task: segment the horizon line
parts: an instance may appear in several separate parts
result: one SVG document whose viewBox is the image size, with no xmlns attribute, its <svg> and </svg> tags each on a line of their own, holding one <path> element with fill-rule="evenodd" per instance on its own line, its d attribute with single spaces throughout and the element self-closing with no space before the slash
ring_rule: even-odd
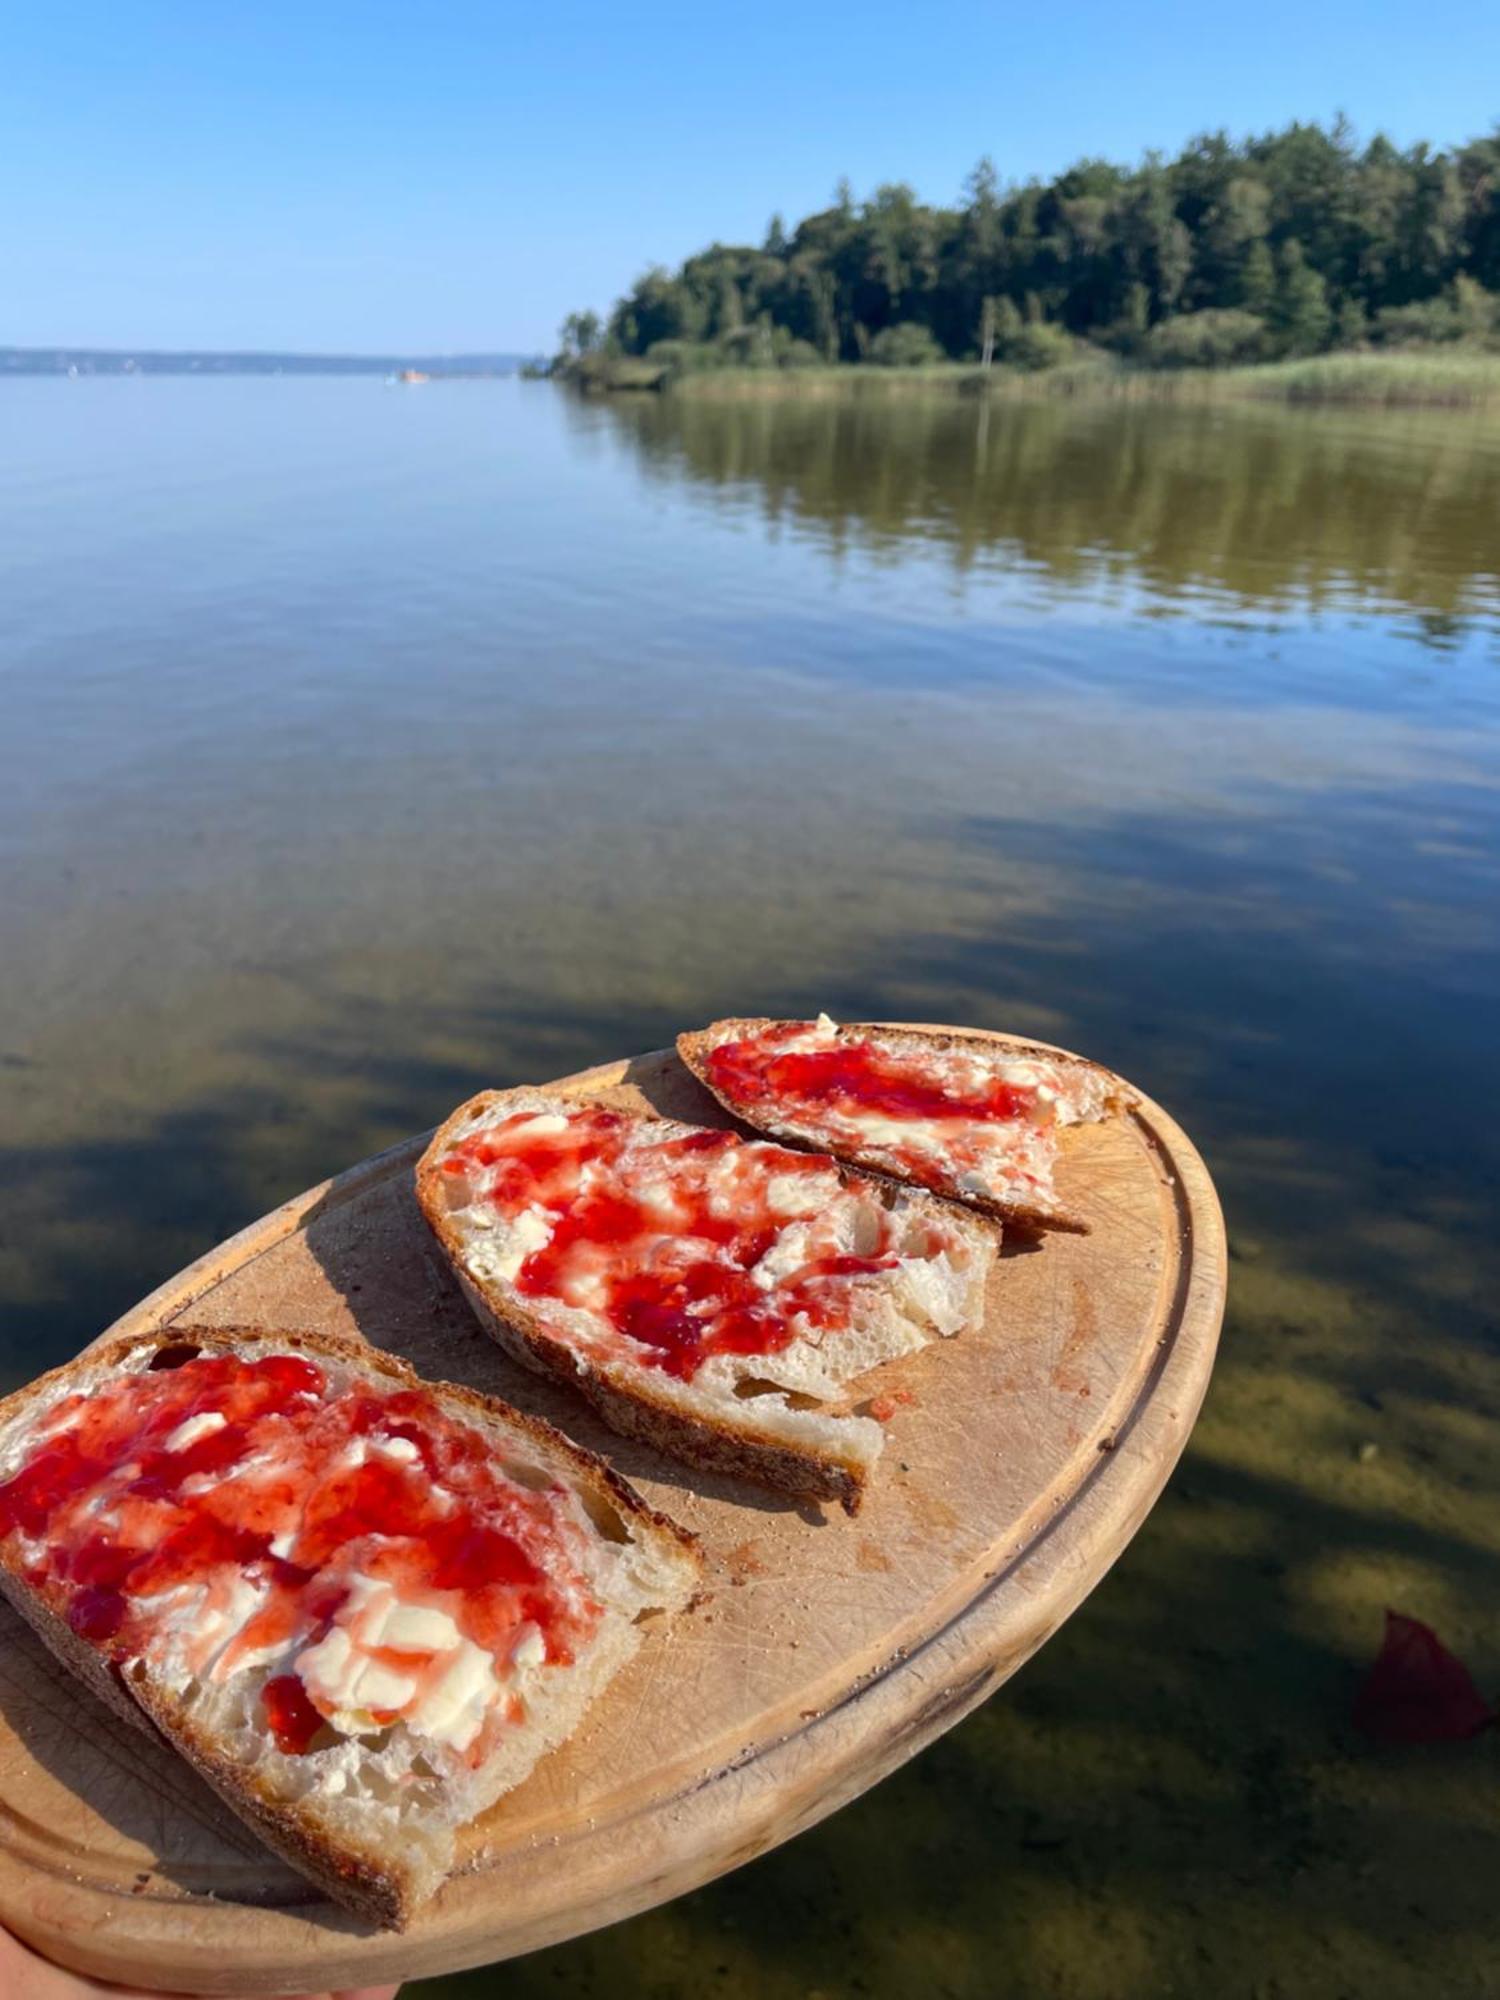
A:
<svg viewBox="0 0 1500 2000">
<path fill-rule="evenodd" d="M 524 347 L 450 348 L 409 346 L 366 349 L 259 346 L 163 346 L 145 343 L 117 343 L 103 344 L 62 341 L 0 341 L 0 354 L 76 354 L 107 355 L 128 358 L 137 355 L 279 357 L 301 359 L 357 359 L 380 360 L 410 356 L 445 359 L 518 357 L 527 358 L 544 350 Z"/>
</svg>

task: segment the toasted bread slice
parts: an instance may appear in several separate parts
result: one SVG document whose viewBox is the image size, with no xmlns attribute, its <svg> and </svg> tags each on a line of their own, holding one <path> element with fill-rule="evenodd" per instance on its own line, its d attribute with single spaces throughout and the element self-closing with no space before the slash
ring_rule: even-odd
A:
<svg viewBox="0 0 1500 2000">
<path fill-rule="evenodd" d="M 614 1427 L 693 1465 L 730 1472 L 798 1496 L 839 1499 L 852 1513 L 883 1440 L 879 1423 L 847 1412 L 849 1385 L 877 1364 L 978 1323 L 998 1233 L 942 1204 L 847 1172 L 830 1160 L 543 1089 L 482 1093 L 440 1127 L 417 1171 L 418 1200 L 482 1322 L 517 1359 L 574 1384 Z"/>
<path fill-rule="evenodd" d="M 456 1830 L 521 1781 L 637 1648 L 644 1615 L 685 1605 L 700 1574 L 693 1543 L 598 1461 L 544 1424 L 459 1386 L 424 1383 L 402 1364 L 357 1342 L 255 1329 L 209 1330 L 178 1326 L 108 1343 L 0 1402 L 0 1588 L 56 1655 L 118 1714 L 167 1740 L 273 1848 L 363 1919 L 400 1929 L 453 1865 Z"/>
<path fill-rule="evenodd" d="M 811 1147 L 852 1166 L 921 1187 L 1024 1228 L 1087 1231 L 1087 1219 L 1064 1206 L 1053 1183 L 1060 1131 L 1073 1124 L 1100 1119 L 1129 1101 L 1119 1080 L 1096 1065 L 1037 1046 L 998 1042 L 980 1035 L 860 1024 L 841 1027 L 823 1014 L 815 1023 L 734 1017 L 677 1037 L 681 1059 L 732 1114 L 752 1128 L 794 1145 Z"/>
</svg>

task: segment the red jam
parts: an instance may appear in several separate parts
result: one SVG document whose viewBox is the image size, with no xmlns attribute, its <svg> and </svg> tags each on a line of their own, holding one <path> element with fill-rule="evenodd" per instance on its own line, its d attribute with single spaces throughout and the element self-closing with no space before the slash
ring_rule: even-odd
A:
<svg viewBox="0 0 1500 2000">
<path fill-rule="evenodd" d="M 278 1748 L 286 1755 L 304 1755 L 326 1720 L 314 1706 L 298 1676 L 294 1673 L 277 1676 L 268 1682 L 263 1692 L 263 1703 L 267 1720 Z"/>
<path fill-rule="evenodd" d="M 57 1403 L 22 1467 L 0 1487 L 0 1542 L 18 1534 L 42 1549 L 26 1553 L 27 1579 L 77 1632 L 116 1660 L 151 1651 L 159 1610 L 144 1600 L 191 1585 L 225 1597 L 239 1578 L 262 1587 L 261 1603 L 223 1657 L 265 1646 L 316 1644 L 347 1601 L 354 1573 L 390 1583 L 401 1599 L 440 1599 L 464 1636 L 503 1662 L 523 1623 L 538 1627 L 550 1662 L 567 1663 L 597 1624 L 598 1610 L 569 1557 L 557 1507 L 559 1489 L 534 1490 L 509 1480 L 481 1433 L 454 1422 L 425 1390 L 334 1384 L 311 1361 L 282 1353 L 254 1359 L 203 1353 L 177 1367 L 132 1374 Z M 324 1720 L 295 1672 L 269 1680 L 263 1695 L 267 1721 L 282 1748 L 303 1749 Z M 170 1438 L 189 1418 L 222 1419 L 172 1450 Z M 370 1455 L 348 1462 L 362 1440 Z M 406 1440 L 397 1456 L 381 1447 Z"/>
<path fill-rule="evenodd" d="M 507 1218 L 538 1206 L 553 1217 L 550 1239 L 522 1263 L 514 1283 L 523 1295 L 588 1307 L 647 1350 L 650 1362 L 686 1380 L 714 1353 L 753 1355 L 780 1352 L 804 1329 L 829 1330 L 848 1325 L 852 1281 L 896 1266 L 886 1211 L 878 1210 L 879 1239 L 865 1256 L 839 1252 L 828 1219 L 829 1201 L 808 1203 L 817 1213 L 798 1218 L 771 1204 L 769 1185 L 798 1179 L 827 1181 L 833 1162 L 709 1130 L 643 1140 L 640 1122 L 589 1107 L 571 1113 L 564 1131 L 538 1131 L 532 1114 L 518 1115 L 460 1142 L 444 1161 L 445 1172 L 468 1180 Z M 757 1281 L 753 1270 L 793 1219 L 812 1224 L 806 1259 L 769 1286 Z"/>
<path fill-rule="evenodd" d="M 783 1043 L 816 1032 L 813 1022 L 780 1023 L 747 1040 L 720 1043 L 706 1061 L 710 1083 L 730 1104 L 757 1107 L 769 1102 L 791 1116 L 829 1111 L 847 1116 L 874 1114 L 894 1120 L 1008 1122 L 1031 1116 L 1037 1093 L 996 1079 L 965 1085 L 947 1080 L 921 1059 L 869 1041 L 840 1041 L 831 1048 L 785 1049 Z"/>
</svg>

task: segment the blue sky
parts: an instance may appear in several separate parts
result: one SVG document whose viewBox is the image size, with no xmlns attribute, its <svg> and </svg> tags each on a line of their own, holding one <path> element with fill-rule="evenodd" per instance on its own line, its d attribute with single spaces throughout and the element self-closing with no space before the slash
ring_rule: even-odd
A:
<svg viewBox="0 0 1500 2000">
<path fill-rule="evenodd" d="M 786 4 L 513 5 L 266 0 L 244 7 L 74 1 L 12 11 L 0 56 L 0 147 L 6 190 L 0 234 L 0 342 L 388 351 L 545 348 L 569 307 L 607 304 L 647 262 L 672 262 L 710 240 L 758 240 L 773 209 L 793 218 L 825 203 L 841 174 L 862 194 L 883 179 L 907 179 L 928 199 L 951 199 L 979 154 L 990 152 L 1005 178 L 1052 172 L 1085 152 L 1129 159 L 1221 124 L 1236 134 L 1346 110 L 1359 132 L 1448 143 L 1487 131 L 1500 116 L 1500 9 L 1447 0 L 1214 7 L 1074 0 L 1066 9 L 924 0 Z"/>
</svg>

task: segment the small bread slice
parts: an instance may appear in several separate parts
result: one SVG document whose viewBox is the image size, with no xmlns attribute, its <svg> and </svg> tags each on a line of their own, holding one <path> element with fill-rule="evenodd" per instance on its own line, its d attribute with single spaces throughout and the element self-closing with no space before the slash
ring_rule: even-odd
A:
<svg viewBox="0 0 1500 2000">
<path fill-rule="evenodd" d="M 1092 1063 L 1037 1046 L 998 1042 L 980 1035 L 860 1024 L 840 1026 L 824 1014 L 815 1022 L 732 1017 L 678 1037 L 678 1053 L 691 1072 L 743 1123 L 794 1145 L 811 1147 L 850 1165 L 923 1188 L 1024 1228 L 1087 1232 L 1088 1222 L 1061 1202 L 1053 1182 L 1061 1129 L 1102 1118 L 1131 1101 L 1118 1079 Z"/>
<path fill-rule="evenodd" d="M 693 1542 L 598 1461 L 544 1424 L 459 1386 L 424 1383 L 401 1363 L 353 1341 L 252 1329 L 174 1327 L 107 1343 L 0 1402 L 0 1589 L 62 1662 L 118 1714 L 173 1745 L 268 1844 L 347 1908 L 373 1924 L 400 1929 L 453 1866 L 456 1830 L 519 1783 L 544 1753 L 571 1735 L 588 1705 L 642 1642 L 641 1618 L 686 1604 L 700 1576 Z"/>
<path fill-rule="evenodd" d="M 848 1411 L 848 1386 L 878 1364 L 979 1324 L 998 1232 L 936 1201 L 849 1173 L 827 1159 L 540 1088 L 483 1093 L 458 1109 L 439 1130 L 417 1169 L 418 1200 L 483 1325 L 520 1361 L 576 1385 L 614 1428 L 698 1467 L 727 1472 L 800 1497 L 838 1500 L 852 1513 L 883 1442 L 879 1423 Z"/>
</svg>

